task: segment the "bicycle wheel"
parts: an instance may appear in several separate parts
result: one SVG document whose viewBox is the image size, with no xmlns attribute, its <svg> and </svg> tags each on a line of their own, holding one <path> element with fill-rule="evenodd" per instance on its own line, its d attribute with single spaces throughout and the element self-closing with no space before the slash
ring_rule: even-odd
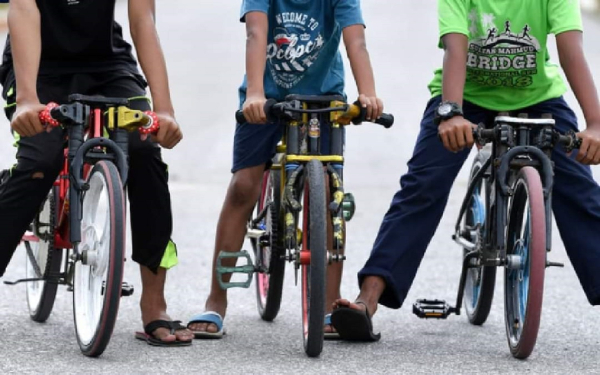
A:
<svg viewBox="0 0 600 375">
<path fill-rule="evenodd" d="M 467 272 L 467 276 L 464 288 L 464 306 L 469 322 L 474 325 L 482 325 L 486 320 L 489 314 L 494 294 L 495 281 L 496 277 L 496 266 L 482 266 L 475 268 L 469 268 Z M 480 245 L 484 242 L 484 228 L 486 215 L 485 196 L 488 193 L 482 179 L 477 184 L 470 199 L 468 210 L 465 215 L 464 223 L 464 227 L 470 234 L 470 239 L 481 249 Z M 491 156 L 489 152 L 483 150 L 478 153 L 475 159 L 470 173 L 471 179 L 478 173 L 487 159 Z M 463 256 L 466 256 L 469 250 L 463 249 Z"/>
<path fill-rule="evenodd" d="M 110 161 L 99 161 L 92 169 L 88 177 L 89 190 L 84 194 L 81 221 L 82 239 L 80 248 L 84 259 L 75 263 L 73 301 L 75 326 L 78 343 L 84 355 L 95 357 L 102 354 L 110 340 L 119 308 L 124 262 L 125 230 L 125 202 L 123 186 L 116 167 Z"/>
<path fill-rule="evenodd" d="M 25 270 L 26 278 L 41 278 L 56 277 L 60 272 L 62 257 L 62 250 L 54 248 L 54 232 L 57 218 L 58 188 L 54 186 L 42 204 L 41 209 L 33 223 L 33 233 L 25 235 L 23 241 L 26 251 L 26 265 Z M 30 318 L 37 322 L 45 322 L 50 315 L 55 301 L 58 285 L 56 281 L 41 280 L 26 283 L 26 296 Z"/>
<path fill-rule="evenodd" d="M 256 215 L 260 214 L 266 205 L 268 205 L 266 216 L 258 225 L 259 229 L 265 230 L 268 238 L 256 240 L 251 240 L 255 256 L 261 251 L 262 263 L 267 272 L 255 272 L 258 313 L 264 321 L 272 321 L 277 315 L 280 308 L 285 269 L 285 260 L 281 258 L 283 251 L 282 241 L 283 237 L 280 204 L 281 200 L 280 179 L 280 172 L 276 170 L 266 170 L 264 174 L 261 196 L 257 205 Z"/>
<path fill-rule="evenodd" d="M 323 167 L 319 160 L 311 160 L 306 167 L 308 175 L 304 183 L 303 228 L 301 260 L 306 256 L 309 260 L 309 264 L 301 264 L 303 335 L 304 348 L 307 355 L 311 357 L 316 357 L 320 355 L 323 346 L 324 332 L 327 250 L 326 194 Z"/>
<path fill-rule="evenodd" d="M 524 359 L 530 355 L 536 343 L 541 314 L 543 295 L 546 255 L 546 229 L 545 210 L 541 180 L 538 171 L 532 167 L 525 167 L 520 170 L 514 185 L 514 194 L 511 200 L 507 231 L 507 253 L 509 261 L 505 271 L 505 320 L 508 343 L 512 355 L 517 358 Z"/>
</svg>

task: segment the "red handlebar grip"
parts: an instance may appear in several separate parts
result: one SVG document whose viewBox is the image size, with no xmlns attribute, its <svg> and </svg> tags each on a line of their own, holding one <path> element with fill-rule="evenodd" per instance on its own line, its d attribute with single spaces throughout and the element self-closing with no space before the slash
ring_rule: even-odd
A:
<svg viewBox="0 0 600 375">
<path fill-rule="evenodd" d="M 57 127 L 59 126 L 59 122 L 53 118 L 51 114 L 51 110 L 59 106 L 56 102 L 51 102 L 47 104 L 45 109 L 39 113 L 39 118 L 43 125 L 44 124 L 53 127 Z"/>
<path fill-rule="evenodd" d="M 158 131 L 159 125 L 159 121 L 157 116 L 155 112 L 149 111 L 145 111 L 144 113 L 151 119 L 150 123 L 144 126 L 139 128 L 139 132 L 142 134 L 154 134 Z"/>
</svg>

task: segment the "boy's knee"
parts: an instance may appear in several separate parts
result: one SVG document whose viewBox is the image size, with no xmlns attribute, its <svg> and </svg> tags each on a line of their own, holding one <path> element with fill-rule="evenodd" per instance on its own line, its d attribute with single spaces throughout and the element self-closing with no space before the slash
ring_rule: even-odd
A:
<svg viewBox="0 0 600 375">
<path fill-rule="evenodd" d="M 228 199 L 232 205 L 242 207 L 249 206 L 253 206 L 257 200 L 260 193 L 261 183 L 261 179 L 254 178 L 250 173 L 243 173 L 246 171 L 239 171 L 233 177 L 229 188 Z"/>
<path fill-rule="evenodd" d="M 31 160 L 26 162 L 21 162 L 17 164 L 16 171 L 23 173 L 28 174 L 31 179 L 37 180 L 41 180 L 49 178 L 54 179 L 59 172 L 62 166 L 61 160 L 55 160 L 50 158 L 48 159 Z"/>
</svg>

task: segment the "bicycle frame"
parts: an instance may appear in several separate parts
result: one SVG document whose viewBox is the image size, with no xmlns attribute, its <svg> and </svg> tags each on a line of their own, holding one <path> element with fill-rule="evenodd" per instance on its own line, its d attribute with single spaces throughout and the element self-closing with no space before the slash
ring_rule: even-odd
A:
<svg viewBox="0 0 600 375">
<path fill-rule="evenodd" d="M 511 183 L 519 169 L 526 166 L 532 166 L 540 172 L 544 194 L 544 200 L 546 211 L 546 228 L 551 229 L 551 194 L 553 182 L 553 168 L 550 156 L 553 146 L 554 119 L 520 119 L 504 116 L 496 117 L 494 130 L 497 141 L 493 141 L 492 154 L 469 184 L 466 197 L 462 205 L 456 225 L 457 236 L 455 240 L 464 247 L 470 250 L 474 250 L 475 246 L 458 233 L 460 226 L 471 196 L 475 188 L 480 182 L 484 182 L 493 192 L 493 202 L 486 198 L 486 212 L 490 212 L 490 220 L 485 221 L 485 237 L 483 265 L 488 266 L 498 266 L 506 264 L 506 248 L 504 230 L 507 219 L 507 208 L 512 192 Z M 551 250 L 551 232 L 547 229 L 546 236 L 547 251 Z M 532 139 L 532 131 L 538 132 L 536 139 Z M 494 166 L 490 168 L 493 160 Z"/>
<path fill-rule="evenodd" d="M 55 282 L 72 287 L 73 266 L 82 256 L 78 248 L 81 238 L 81 224 L 83 195 L 90 188 L 86 181 L 92 166 L 100 160 L 109 160 L 115 163 L 125 187 L 128 175 L 128 165 L 127 161 L 129 136 L 127 129 L 139 122 L 141 111 L 128 109 L 128 99 L 93 97 L 74 94 L 69 96 L 69 104 L 62 105 L 60 111 L 53 113 L 66 129 L 66 143 L 62 168 L 53 186 L 58 188 L 57 222 L 54 232 L 54 248 L 69 251 L 70 255 L 65 258 L 64 270 Z M 35 242 L 41 233 L 23 236 L 23 240 Z M 52 278 L 52 277 L 18 280 L 14 282 L 45 280 Z M 110 130 L 108 138 L 104 138 L 105 130 Z"/>
<path fill-rule="evenodd" d="M 501 115 L 494 120 L 494 129 L 482 130 L 492 142 L 491 154 L 470 182 L 457 219 L 453 240 L 470 252 L 464 257 L 455 307 L 444 305 L 445 312 L 438 314 L 446 316 L 451 313 L 460 314 L 468 269 L 484 266 L 504 266 L 508 263 L 505 232 L 508 214 L 507 209 L 513 193 L 511 185 L 519 170 L 526 166 L 532 166 L 540 172 L 542 183 L 546 216 L 546 250 L 551 251 L 551 196 L 553 181 L 553 167 L 550 156 L 555 143 L 554 127 L 555 121 L 549 118 L 536 119 L 518 118 Z M 461 224 L 475 189 L 481 182 L 491 194 L 486 194 L 485 205 L 486 219 L 484 223 L 483 233 L 484 241 L 480 249 L 466 237 L 470 233 L 461 233 Z"/>
<path fill-rule="evenodd" d="M 295 262 L 296 268 L 302 265 L 310 264 L 310 251 L 306 248 L 306 244 L 298 244 L 296 231 L 299 213 L 303 206 L 298 201 L 297 186 L 301 186 L 304 173 L 304 165 L 311 160 L 318 160 L 324 164 L 330 182 L 329 186 L 331 201 L 329 209 L 331 216 L 333 247 L 336 254 L 329 254 L 329 262 L 342 261 L 346 258 L 340 252 L 344 245 L 344 214 L 343 205 L 345 196 L 343 188 L 343 167 L 344 159 L 343 155 L 344 141 L 343 125 L 340 116 L 341 112 L 330 112 L 328 121 L 320 121 L 318 114 L 303 113 L 301 119 L 294 119 L 286 123 L 281 141 L 277 146 L 276 154 L 273 160 L 271 169 L 279 170 L 281 174 L 281 205 L 284 209 L 285 235 L 286 260 Z M 336 108 L 341 107 L 346 104 L 341 96 L 314 97 L 297 95 L 290 95 L 285 100 L 296 100 L 302 104 L 302 109 L 307 110 L 313 107 L 323 107 Z M 320 155 L 321 130 L 323 125 L 330 127 L 329 153 L 325 155 Z M 351 204 L 353 211 L 354 207 L 353 200 Z M 292 252 L 297 249 L 296 255 Z M 260 257 L 257 263 L 261 264 Z"/>
</svg>

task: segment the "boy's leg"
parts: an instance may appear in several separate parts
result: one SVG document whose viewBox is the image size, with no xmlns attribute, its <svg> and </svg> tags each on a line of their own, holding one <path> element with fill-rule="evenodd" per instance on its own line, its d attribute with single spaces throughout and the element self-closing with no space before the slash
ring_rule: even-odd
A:
<svg viewBox="0 0 600 375">
<path fill-rule="evenodd" d="M 140 301 L 142 320 L 144 326 L 155 320 L 172 320 L 167 313 L 167 305 L 164 291 L 167 269 L 177 264 L 176 246 L 171 240 L 172 226 L 172 217 L 170 193 L 168 183 L 167 165 L 162 161 L 161 148 L 149 138 L 143 142 L 138 132 L 132 132 L 129 141 L 129 172 L 127 186 L 130 209 L 132 241 L 132 259 L 140 265 L 142 284 L 142 291 Z M 99 94 L 109 97 L 139 98 L 130 101 L 130 108 L 146 111 L 151 109 L 148 101 L 145 97 L 145 83 L 142 78 L 125 72 L 97 74 L 92 76 L 84 75 L 79 76 L 81 86 L 89 90 L 88 94 Z M 159 328 L 152 333 L 156 338 L 166 342 L 178 340 L 189 341 L 194 337 L 189 330 L 176 330 L 173 336 L 167 328 Z"/>
<path fill-rule="evenodd" d="M 360 293 L 356 300 L 366 304 L 361 307 L 346 300 L 338 300 L 336 304 L 363 310 L 367 308 L 371 316 L 375 311 L 379 303 L 391 308 L 400 308 L 411 286 L 423 256 L 443 214 L 452 185 L 470 150 L 453 153 L 445 149 L 438 136 L 437 126 L 433 122 L 434 112 L 441 100 L 438 96 L 429 102 L 421 123 L 421 130 L 411 159 L 408 164 L 408 172 L 400 180 L 401 189 L 396 193 L 384 218 L 369 258 L 359 274 Z M 464 108 L 465 117 L 473 123 L 488 122 L 494 117 L 492 113 L 465 101 Z"/>
<path fill-rule="evenodd" d="M 3 275 L 24 233 L 36 215 L 44 199 L 50 190 L 62 166 L 63 154 L 64 131 L 60 128 L 55 128 L 50 133 L 44 132 L 32 137 L 16 137 L 17 151 L 17 164 L 10 169 L 9 176 L 0 186 L 0 258 L 0 277 Z M 38 94 L 43 104 L 52 100 L 58 101 L 63 97 L 60 89 L 52 79 L 39 79 L 38 84 Z M 8 82 L 12 87 L 7 98 L 7 118 L 11 118 L 15 110 L 16 91 L 13 83 Z"/>
<path fill-rule="evenodd" d="M 575 160 L 576 151 L 569 158 L 562 147 L 558 147 L 553 151 L 552 159 L 555 163 L 555 171 L 553 191 L 552 195 L 554 216 L 567 253 L 571 261 L 588 300 L 593 305 L 600 305 L 600 238 L 600 188 L 593 178 L 590 168 L 580 163 Z M 539 117 L 542 113 L 551 113 L 556 121 L 556 128 L 562 133 L 569 131 L 577 131 L 577 118 L 562 97 L 542 103 L 532 107 L 529 112 Z"/>
<path fill-rule="evenodd" d="M 225 317 L 227 306 L 227 291 L 220 287 L 216 270 L 216 261 L 219 251 L 235 252 L 240 251 L 244 241 L 246 230 L 246 224 L 259 197 L 265 165 L 269 162 L 282 135 L 282 130 L 280 126 L 272 125 L 257 125 L 245 123 L 237 125 L 234 138 L 233 175 L 222 207 L 217 226 L 212 268 L 211 289 L 205 304 L 205 311 L 213 311 Z M 217 326 L 213 323 L 203 322 L 189 323 L 189 328 L 195 332 L 203 332 L 214 333 L 218 331 Z M 223 266 L 235 266 L 235 258 L 222 260 Z M 224 281 L 228 282 L 232 275 L 223 275 Z"/>
</svg>

